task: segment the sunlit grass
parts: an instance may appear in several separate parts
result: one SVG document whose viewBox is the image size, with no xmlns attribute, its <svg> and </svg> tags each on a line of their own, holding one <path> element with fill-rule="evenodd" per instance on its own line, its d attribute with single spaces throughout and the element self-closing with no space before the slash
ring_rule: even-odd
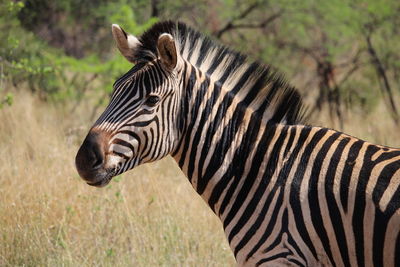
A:
<svg viewBox="0 0 400 267">
<path fill-rule="evenodd" d="M 224 236 L 220 222 L 193 189 L 171 158 L 155 163 L 144 165 L 113 180 L 109 186 L 99 189 L 88 186 L 77 175 L 73 162 L 76 151 L 90 125 L 84 105 L 74 113 L 67 112 L 68 108 L 44 104 L 28 94 L 17 93 L 13 106 L 0 109 L 0 266 L 149 266 L 234 266 L 234 260 Z M 351 113 L 344 125 L 344 131 L 352 135 L 361 137 L 370 141 L 392 146 L 400 146 L 399 130 L 393 125 L 383 105 L 367 117 Z M 323 113 L 314 119 L 315 124 L 331 127 L 327 116 Z"/>
<path fill-rule="evenodd" d="M 88 186 L 77 175 L 73 162 L 76 151 L 89 126 L 82 111 L 78 114 L 68 114 L 55 107 L 41 103 L 28 94 L 17 94 L 13 105 L 0 110 L 0 258 L 0 266 L 26 265 L 31 266 L 179 266 L 230 266 L 235 263 L 224 236 L 221 224 L 202 200 L 194 191 L 175 163 L 171 158 L 155 163 L 144 165 L 115 179 L 108 187 L 99 189 Z"/>
<path fill-rule="evenodd" d="M 356 109 L 350 110 L 343 112 L 345 118 L 342 127 L 341 126 L 337 119 L 332 121 L 326 109 L 321 112 L 313 115 L 311 121 L 310 120 L 311 125 L 322 126 L 335 129 L 369 142 L 376 144 L 394 147 L 400 147 L 400 125 L 396 126 L 391 117 L 386 106 L 382 100 L 373 111 L 368 114 L 364 111 Z M 400 103 L 400 99 L 398 97 L 397 103 Z"/>
</svg>

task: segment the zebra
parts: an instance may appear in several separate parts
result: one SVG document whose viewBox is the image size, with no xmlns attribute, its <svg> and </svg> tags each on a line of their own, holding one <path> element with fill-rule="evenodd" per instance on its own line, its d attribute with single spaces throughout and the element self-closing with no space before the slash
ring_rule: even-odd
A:
<svg viewBox="0 0 400 267">
<path fill-rule="evenodd" d="M 109 104 L 90 130 L 78 151 L 75 160 L 78 173 L 90 185 L 100 187 L 107 185 L 113 177 L 142 164 L 158 160 L 168 155 L 172 156 L 197 192 L 220 219 L 238 266 L 400 266 L 400 150 L 370 143 L 332 129 L 307 125 L 304 118 L 305 110 L 302 99 L 297 89 L 288 84 L 276 70 L 269 66 L 248 60 L 245 56 L 217 43 L 181 22 L 163 21 L 155 24 L 138 38 L 125 32 L 119 25 L 112 25 L 112 33 L 120 52 L 133 66 L 126 74 L 116 80 Z"/>
</svg>

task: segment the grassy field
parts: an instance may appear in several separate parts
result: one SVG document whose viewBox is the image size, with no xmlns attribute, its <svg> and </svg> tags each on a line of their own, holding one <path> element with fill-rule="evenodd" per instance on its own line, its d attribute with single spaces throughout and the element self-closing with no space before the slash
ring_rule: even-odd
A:
<svg viewBox="0 0 400 267">
<path fill-rule="evenodd" d="M 74 156 L 90 125 L 82 110 L 75 114 L 69 114 L 58 107 L 43 104 L 28 94 L 17 94 L 13 106 L 0 109 L 0 266 L 194 266 L 232 266 L 234 262 L 220 223 L 203 201 L 194 191 L 172 159 L 168 158 L 157 163 L 144 165 L 116 179 L 106 188 L 99 189 L 88 186 L 79 178 L 74 166 Z"/>
<path fill-rule="evenodd" d="M 74 166 L 74 156 L 90 125 L 85 110 L 78 110 L 73 114 L 67 113 L 68 108 L 44 104 L 28 94 L 18 93 L 14 105 L 0 109 L 0 266 L 198 266 L 233 266 L 234 262 L 219 221 L 192 188 L 171 158 L 156 163 L 144 165 L 113 180 L 109 186 L 99 189 L 88 186 L 79 178 Z M 398 131 L 385 116 L 385 110 L 383 106 L 366 119 L 355 113 L 345 125 L 344 129 L 347 133 L 387 145 L 400 146 Z M 328 126 L 323 116 L 315 119 L 315 124 Z"/>
</svg>

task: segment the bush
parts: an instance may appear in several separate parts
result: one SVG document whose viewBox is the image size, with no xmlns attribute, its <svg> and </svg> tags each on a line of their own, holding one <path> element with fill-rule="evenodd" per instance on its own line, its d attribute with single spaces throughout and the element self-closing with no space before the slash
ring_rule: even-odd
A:
<svg viewBox="0 0 400 267">
<path fill-rule="evenodd" d="M 47 21 L 43 18 L 52 12 L 38 13 L 36 1 L 26 1 L 27 6 L 22 2 L 9 2 L 1 1 L 0 6 L 0 92 L 0 103 L 11 103 L 10 87 L 27 87 L 32 91 L 38 93 L 43 100 L 60 101 L 74 99 L 80 101 L 88 90 L 94 90 L 99 92 L 100 103 L 105 99 L 104 95 L 109 94 L 112 89 L 112 84 L 116 78 L 128 70 L 132 66 L 127 61 L 122 59 L 116 51 L 111 49 L 113 43 L 111 35 L 111 23 L 130 23 L 124 26 L 128 31 L 138 34 L 152 25 L 157 20 L 151 19 L 142 25 L 136 23 L 132 8 L 126 4 L 116 2 L 102 1 L 100 6 L 92 10 L 81 7 L 86 16 L 94 15 L 93 20 L 98 22 L 95 26 L 91 20 L 82 18 L 71 21 L 78 9 L 74 7 L 74 1 L 40 1 L 39 7 L 53 8 L 59 16 L 70 18 L 57 21 L 51 27 L 57 29 L 58 43 L 62 43 L 63 39 L 82 39 L 85 43 L 80 46 L 82 52 L 78 56 L 68 50 L 68 47 L 54 46 L 52 37 L 46 38 L 42 35 L 33 33 L 40 24 Z M 94 41 L 107 34 L 107 45 L 99 45 Z M 93 41 L 88 39 L 85 33 L 91 32 L 90 36 L 95 36 Z M 49 29 L 49 34 L 56 34 L 55 30 Z M 71 35 L 71 28 L 75 29 L 75 33 Z M 59 35 L 59 31 L 65 31 Z"/>
</svg>

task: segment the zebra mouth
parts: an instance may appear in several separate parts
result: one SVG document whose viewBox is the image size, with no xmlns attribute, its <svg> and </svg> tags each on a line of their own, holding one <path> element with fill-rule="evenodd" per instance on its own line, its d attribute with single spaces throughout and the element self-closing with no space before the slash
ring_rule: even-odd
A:
<svg viewBox="0 0 400 267">
<path fill-rule="evenodd" d="M 97 181 L 95 182 L 87 182 L 88 185 L 96 187 L 103 187 L 110 183 L 110 182 L 115 175 L 117 171 L 117 169 L 114 169 L 107 171 L 106 174 Z"/>
</svg>

